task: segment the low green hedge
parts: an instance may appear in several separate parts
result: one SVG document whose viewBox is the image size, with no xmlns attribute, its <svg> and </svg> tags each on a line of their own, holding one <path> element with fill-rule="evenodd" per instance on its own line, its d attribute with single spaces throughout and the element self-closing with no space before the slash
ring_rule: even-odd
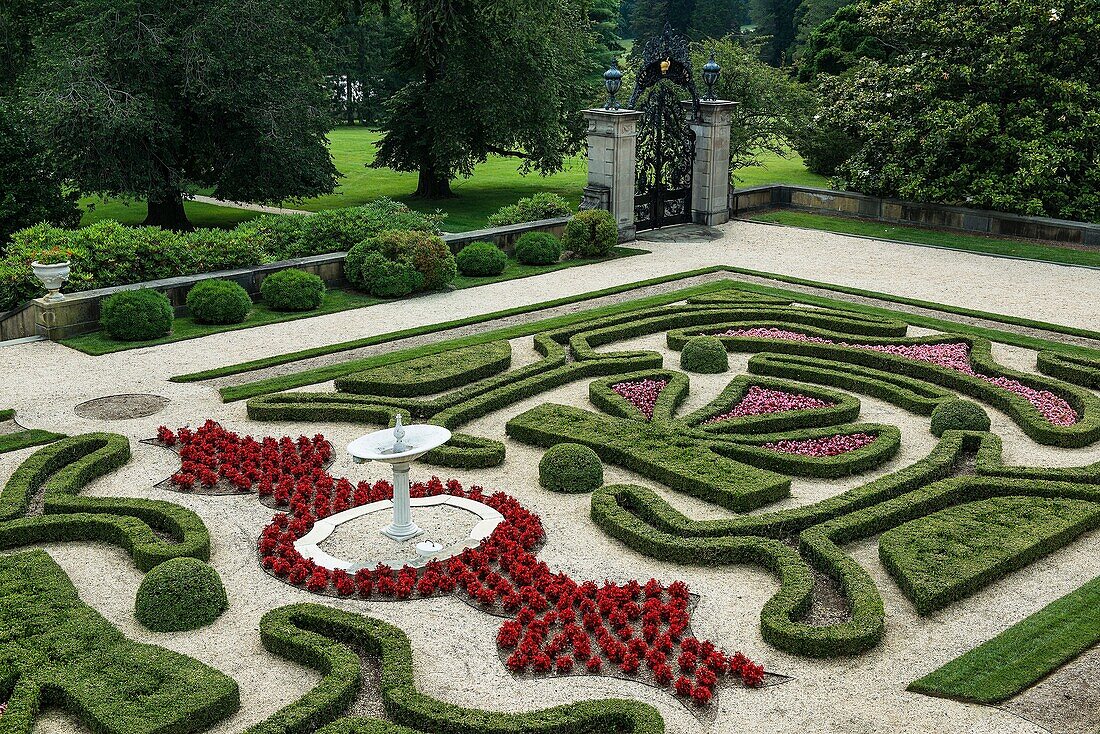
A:
<svg viewBox="0 0 1100 734">
<path fill-rule="evenodd" d="M 562 443 L 551 447 L 544 455 L 539 463 L 539 476 L 541 486 L 552 491 L 566 493 L 582 493 L 591 492 L 603 485 L 603 468 L 598 455 L 590 447 L 569 443 Z"/>
<path fill-rule="evenodd" d="M 496 227 L 524 223 L 546 219 L 566 216 L 573 212 L 575 208 L 564 197 L 551 192 L 538 192 L 529 197 L 525 197 L 518 200 L 516 204 L 506 205 L 487 218 L 488 227 Z"/>
<path fill-rule="evenodd" d="M 938 437 L 948 430 L 988 431 L 991 425 L 989 416 L 981 407 L 969 401 L 953 399 L 941 402 L 934 410 L 931 416 L 930 428 L 933 435 Z"/>
<path fill-rule="evenodd" d="M 206 730 L 236 712 L 240 705 L 238 685 L 228 676 L 189 657 L 170 650 L 129 640 L 91 607 L 81 602 L 70 580 L 45 551 L 38 550 L 0 557 L 0 627 L 6 631 L 0 642 L 0 659 L 5 660 L 0 686 L 15 684 L 0 726 L 6 732 L 30 733 L 40 710 L 50 705 L 64 708 L 95 734 L 189 734 Z"/>
<path fill-rule="evenodd" d="M 1100 389 L 1100 360 L 1094 360 L 1048 351 L 1040 351 L 1037 356 L 1036 364 L 1039 371 L 1046 375 L 1092 389 Z"/>
<path fill-rule="evenodd" d="M 461 348 L 440 354 L 416 358 L 360 372 L 335 380 L 337 391 L 356 394 L 395 397 L 415 397 L 437 393 L 471 383 L 507 370 L 511 363 L 511 347 L 509 342 L 503 340 Z"/>
<path fill-rule="evenodd" d="M 144 626 L 151 630 L 161 632 L 175 632 L 195 630 L 213 623 L 228 607 L 227 596 L 218 573 L 209 565 L 197 559 L 184 557 L 168 560 L 150 570 L 140 584 L 135 601 L 135 615 Z"/>
<path fill-rule="evenodd" d="M 171 558 L 186 556 L 207 560 L 210 552 L 209 533 L 199 516 L 184 507 L 160 500 L 96 497 L 84 497 L 79 494 L 88 483 L 113 471 L 127 462 L 130 456 L 129 441 L 121 435 L 92 433 L 64 439 L 37 451 L 25 460 L 11 477 L 0 494 L 0 548 L 11 548 L 35 543 L 96 540 L 120 546 L 132 556 L 136 566 L 145 572 Z M 24 517 L 32 497 L 40 490 L 44 495 L 44 514 Z M 173 543 L 162 540 L 153 529 L 173 537 Z"/>
<path fill-rule="evenodd" d="M 686 398 L 689 391 L 689 377 L 684 373 L 664 369 L 659 370 L 646 370 L 611 376 L 592 381 L 589 386 L 589 398 L 593 405 L 609 415 L 639 421 L 668 421 L 673 419 L 677 409 Z M 661 380 L 667 383 L 658 396 L 651 417 L 647 417 L 631 402 L 623 397 L 612 389 L 615 385 L 642 380 Z"/>
<path fill-rule="evenodd" d="M 760 377 L 739 376 L 734 378 L 715 399 L 703 407 L 679 419 L 685 423 L 713 434 L 749 434 L 797 430 L 841 424 L 855 420 L 859 415 L 861 407 L 858 399 L 848 394 L 783 380 Z M 739 403 L 752 386 L 804 395 L 833 404 L 826 407 L 757 415 L 740 416 L 709 424 L 704 421 L 723 413 Z"/>
<path fill-rule="evenodd" d="M 261 621 L 261 638 L 265 647 L 274 654 L 321 671 L 322 680 L 312 691 L 261 723 L 249 728 L 244 734 L 309 734 L 340 716 L 352 702 L 362 686 L 360 659 L 350 645 L 381 659 L 381 699 L 388 717 L 399 726 L 434 734 L 606 734 L 611 731 L 626 734 L 664 734 L 663 720 L 655 708 L 643 703 L 617 699 L 594 700 L 523 713 L 494 712 L 460 707 L 422 694 L 416 687 L 410 641 L 403 631 L 380 620 L 314 604 L 299 604 L 269 611 Z M 372 732 L 364 720 L 356 717 L 322 729 L 327 734 Z M 388 734 L 394 734 L 402 729 L 382 729 Z"/>
</svg>

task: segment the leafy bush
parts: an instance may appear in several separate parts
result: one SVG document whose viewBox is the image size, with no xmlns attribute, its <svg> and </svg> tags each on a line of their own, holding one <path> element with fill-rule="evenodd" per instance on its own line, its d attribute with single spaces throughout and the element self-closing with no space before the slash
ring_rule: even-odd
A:
<svg viewBox="0 0 1100 734">
<path fill-rule="evenodd" d="M 135 613 L 138 620 L 150 630 L 161 632 L 174 632 L 195 630 L 213 623 L 228 607 L 227 596 L 218 573 L 209 565 L 195 558 L 183 557 L 169 560 L 153 568 L 144 578 L 138 589 L 135 606 Z"/>
<path fill-rule="evenodd" d="M 540 485 L 551 491 L 569 493 L 581 493 L 594 491 L 603 485 L 603 467 L 598 455 L 589 447 L 574 443 L 561 443 L 550 448 L 544 455 L 539 464 Z"/>
<path fill-rule="evenodd" d="M 260 292 L 264 303 L 273 310 L 291 312 L 314 310 L 320 306 L 324 299 L 325 285 L 320 277 L 295 268 L 291 268 L 268 275 L 261 283 Z"/>
<path fill-rule="evenodd" d="M 397 298 L 405 296 L 419 289 L 423 283 L 423 275 L 411 266 L 388 259 L 380 253 L 362 245 L 358 245 L 351 250 L 345 263 L 345 273 L 348 280 L 358 289 L 376 297 L 385 298 Z"/>
<path fill-rule="evenodd" d="M 600 257 L 608 254 L 618 241 L 618 229 L 614 218 L 609 211 L 601 209 L 592 209 L 579 212 L 568 223 L 562 238 L 562 247 L 581 257 Z"/>
<path fill-rule="evenodd" d="M 456 263 L 459 271 L 464 275 L 474 277 L 500 275 L 507 266 L 508 256 L 493 242 L 478 241 L 465 246 L 456 257 Z"/>
<path fill-rule="evenodd" d="M 120 292 L 102 300 L 100 324 L 112 338 L 123 341 L 139 341 L 157 338 L 168 334 L 171 328 L 173 319 L 173 309 L 167 297 L 151 288 Z"/>
<path fill-rule="evenodd" d="M 387 258 L 414 268 L 424 277 L 421 286 L 424 290 L 438 290 L 452 282 L 458 273 L 454 256 L 442 238 L 432 233 L 414 230 L 387 230 L 372 238 L 375 248 Z"/>
<path fill-rule="evenodd" d="M 686 371 L 704 374 L 715 374 L 724 372 L 729 369 L 728 354 L 722 342 L 715 337 L 703 336 L 690 338 L 683 348 L 681 355 L 681 367 Z"/>
<path fill-rule="evenodd" d="M 188 291 L 186 302 L 190 315 L 199 323 L 220 325 L 241 323 L 245 320 L 252 306 L 251 300 L 244 288 L 235 282 L 212 279 L 199 282 Z"/>
<path fill-rule="evenodd" d="M 941 437 L 946 430 L 961 430 L 988 431 L 991 425 L 989 417 L 983 408 L 969 401 L 956 399 L 942 402 L 933 411 L 931 415 L 931 432 L 937 437 Z"/>
<path fill-rule="evenodd" d="M 522 263 L 532 265 L 548 265 L 556 263 L 560 260 L 562 252 L 561 243 L 554 235 L 544 232 L 528 232 L 519 237 L 515 245 L 516 258 Z"/>
<path fill-rule="evenodd" d="M 494 227 L 516 224 L 569 215 L 574 210 L 570 203 L 559 195 L 549 192 L 539 192 L 529 197 L 521 198 L 517 203 L 503 207 L 488 218 L 488 225 Z"/>
<path fill-rule="evenodd" d="M 440 216 L 420 214 L 386 198 L 365 205 L 307 216 L 266 216 L 239 225 L 232 230 L 202 229 L 182 234 L 153 227 L 129 227 L 108 219 L 83 229 L 71 230 L 40 224 L 14 233 L 6 256 L 0 260 L 0 312 L 45 293 L 29 267 L 36 253 L 56 247 L 73 253 L 68 289 L 73 292 L 206 272 L 251 266 L 305 256 L 345 250 L 364 239 L 388 229 L 415 230 L 433 234 L 439 231 Z"/>
</svg>

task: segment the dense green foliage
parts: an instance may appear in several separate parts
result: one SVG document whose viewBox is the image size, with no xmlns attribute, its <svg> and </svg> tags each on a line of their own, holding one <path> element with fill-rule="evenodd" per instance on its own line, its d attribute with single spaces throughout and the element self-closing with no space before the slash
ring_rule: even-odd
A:
<svg viewBox="0 0 1100 734">
<path fill-rule="evenodd" d="M 1039 352 L 1037 359 L 1037 368 L 1044 374 L 1093 389 L 1100 389 L 1100 357 L 1094 358 L 1078 357 L 1051 351 Z"/>
<path fill-rule="evenodd" d="M 518 260 L 522 263 L 530 265 L 548 265 L 558 262 L 562 254 L 561 242 L 552 234 L 545 232 L 527 232 L 518 238 L 515 244 L 515 253 Z"/>
<path fill-rule="evenodd" d="M 407 264 L 390 260 L 367 244 L 359 244 L 350 250 L 345 261 L 345 274 L 348 281 L 359 290 L 379 298 L 397 298 L 405 296 L 421 288 L 423 284 L 423 275 Z"/>
<path fill-rule="evenodd" d="M 169 560 L 151 569 L 143 579 L 137 592 L 135 607 L 136 618 L 148 629 L 160 632 L 177 632 L 195 630 L 213 623 L 228 607 L 226 593 L 218 573 L 210 566 L 199 559 L 184 557 Z"/>
<path fill-rule="evenodd" d="M 422 289 L 427 290 L 438 290 L 450 284 L 457 275 L 457 268 L 454 256 L 442 238 L 432 233 L 415 230 L 389 230 L 380 233 L 367 241 L 368 246 L 375 248 L 388 259 L 405 264 L 419 272 L 423 276 Z"/>
<path fill-rule="evenodd" d="M 760 55 L 765 62 L 773 66 L 780 67 L 787 66 L 791 60 L 791 51 L 798 33 L 797 20 L 797 11 L 804 0 L 748 0 L 750 18 L 755 27 L 755 35 L 763 44 Z"/>
<path fill-rule="evenodd" d="M 135 341 L 151 339 L 166 335 L 171 329 L 174 313 L 171 303 L 165 295 L 152 289 L 143 288 L 137 290 L 119 292 L 104 299 L 100 305 L 100 323 L 104 330 L 114 339 L 124 341 Z"/>
<path fill-rule="evenodd" d="M 107 0 L 78 0 L 54 5 L 34 34 L 34 54 L 25 75 L 23 96 L 60 172 L 85 192 L 148 199 L 148 224 L 187 228 L 181 194 L 199 187 L 211 187 L 216 196 L 239 201 L 276 201 L 331 192 L 337 174 L 323 140 L 331 122 L 315 54 L 313 4 L 281 0 L 201 0 L 140 2 Z"/>
<path fill-rule="evenodd" d="M 725 372 L 729 369 L 728 353 L 720 340 L 714 337 L 706 336 L 698 336 L 690 339 L 683 347 L 681 355 L 681 367 L 686 371 L 704 374 L 713 374 Z"/>
<path fill-rule="evenodd" d="M 238 686 L 230 677 L 189 657 L 164 648 L 137 643 L 127 638 L 93 608 L 83 603 L 63 570 L 42 550 L 0 557 L 0 627 L 6 631 L 0 643 L 0 659 L 4 659 L 4 694 L 11 692 L 3 716 L 5 732 L 30 732 L 44 703 L 59 705 L 81 721 L 87 730 L 101 734 L 189 734 L 203 731 L 237 711 L 240 704 Z"/>
<path fill-rule="evenodd" d="M 883 534 L 879 540 L 880 556 L 884 565 L 920 613 L 928 614 L 987 585 L 1009 571 L 1017 569 L 1067 544 L 1081 534 L 1100 525 L 1100 503 L 1074 499 L 1008 496 L 991 498 L 959 505 L 913 520 Z"/>
<path fill-rule="evenodd" d="M 562 248 L 572 252 L 579 257 L 601 257 L 607 255 L 615 246 L 618 240 L 618 228 L 612 213 L 602 209 L 592 209 L 579 212 L 569 221 L 561 239 Z"/>
<path fill-rule="evenodd" d="M 995 637 L 911 684 L 908 690 L 932 695 L 988 704 L 998 703 L 1029 688 L 1100 641 L 1100 578 L 1096 578 L 1031 615 Z"/>
<path fill-rule="evenodd" d="M 261 283 L 260 292 L 263 303 L 273 310 L 283 312 L 297 312 L 314 310 L 320 307 L 324 299 L 326 288 L 320 276 L 295 268 L 289 268 L 269 275 Z"/>
<path fill-rule="evenodd" d="M 200 281 L 189 290 L 186 299 L 186 303 L 190 316 L 200 323 L 220 325 L 243 323 L 252 306 L 252 302 L 246 290 L 236 282 L 213 279 Z"/>
<path fill-rule="evenodd" d="M 67 230 L 41 224 L 15 233 L 8 255 L 0 263 L 0 312 L 45 292 L 29 267 L 36 253 L 55 247 L 72 252 L 72 270 L 67 289 L 77 291 L 135 283 L 164 278 L 243 267 L 344 250 L 384 230 L 397 229 L 437 233 L 440 217 L 412 211 L 404 205 L 388 199 L 379 199 L 363 206 L 322 212 L 309 216 L 267 216 L 243 223 L 230 231 L 206 229 L 183 234 L 154 227 L 129 227 L 107 220 L 79 230 Z"/>
<path fill-rule="evenodd" d="M 886 47 L 860 23 L 862 4 L 852 4 L 852 0 L 804 0 L 799 9 L 811 7 L 815 10 L 808 10 L 802 28 L 806 35 L 805 41 L 798 53 L 798 79 L 803 82 L 809 82 L 821 74 L 842 74 L 864 59 L 886 60 L 892 51 Z M 835 8 L 835 15 L 821 17 L 817 14 Z"/>
<path fill-rule="evenodd" d="M 506 205 L 490 216 L 487 221 L 488 226 L 492 227 L 516 224 L 569 215 L 575 209 L 563 196 L 550 192 L 539 192 L 529 197 L 522 198 L 514 204 Z"/>
<path fill-rule="evenodd" d="M 853 55 L 866 45 L 857 39 L 860 30 L 894 52 L 887 59 L 863 59 L 842 76 L 823 76 L 818 87 L 824 101 L 814 128 L 829 141 L 817 147 L 839 146 L 844 152 L 819 170 L 835 165 L 835 177 L 842 186 L 872 195 L 1087 221 L 1100 221 L 1100 52 L 1095 40 L 1100 32 L 1100 6 L 1089 0 L 1077 6 L 1046 6 L 1027 0 L 966 0 L 950 3 L 926 0 L 904 3 L 863 1 L 848 12 L 859 21 L 852 31 Z"/>
<path fill-rule="evenodd" d="M 456 263 L 459 271 L 462 275 L 476 277 L 498 275 L 503 272 L 508 263 L 508 255 L 493 242 L 479 241 L 465 246 L 456 256 Z"/>
<path fill-rule="evenodd" d="M 336 380 L 336 388 L 341 391 L 357 394 L 397 397 L 410 397 L 428 395 L 468 384 L 506 370 L 511 362 L 511 347 L 507 339 L 453 349 L 441 354 L 433 354 L 401 361 L 354 373 Z"/>
<path fill-rule="evenodd" d="M 964 400 L 947 400 L 938 404 L 932 412 L 930 425 L 932 434 L 938 437 L 943 435 L 945 431 L 952 430 L 988 431 L 990 427 L 990 418 L 983 408 L 972 402 Z"/>
<path fill-rule="evenodd" d="M 553 446 L 545 453 L 539 463 L 539 479 L 541 486 L 551 491 L 567 493 L 580 493 L 591 492 L 603 485 L 603 466 L 597 453 L 587 446 L 574 443 L 561 443 Z"/>
</svg>

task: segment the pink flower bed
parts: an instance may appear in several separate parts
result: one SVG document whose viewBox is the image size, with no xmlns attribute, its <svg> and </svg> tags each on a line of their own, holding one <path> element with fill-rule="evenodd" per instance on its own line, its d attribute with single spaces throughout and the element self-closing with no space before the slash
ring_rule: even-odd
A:
<svg viewBox="0 0 1100 734">
<path fill-rule="evenodd" d="M 798 440 L 783 440 L 761 444 L 765 448 L 785 453 L 814 457 L 831 457 L 857 450 L 872 443 L 876 437 L 872 435 L 860 432 L 853 434 L 828 436 L 819 438 Z"/>
<path fill-rule="evenodd" d="M 668 384 L 668 380 L 656 379 L 642 379 L 612 384 L 611 389 L 632 404 L 644 414 L 647 420 L 651 420 L 657 399 L 661 392 Z"/>
<path fill-rule="evenodd" d="M 1075 424 L 1078 419 L 1077 413 L 1064 399 L 1049 391 L 1036 389 L 1008 377 L 995 377 L 978 373 L 971 364 L 969 345 L 961 342 L 940 344 L 890 345 L 867 345 L 846 343 L 777 328 L 751 328 L 747 329 L 732 329 L 716 335 L 721 336 L 764 338 L 835 345 L 889 354 L 950 369 L 982 380 L 995 386 L 1021 396 L 1034 406 L 1043 417 L 1053 425 L 1066 426 Z"/>
<path fill-rule="evenodd" d="M 712 424 L 735 418 L 828 407 L 835 405 L 832 401 L 823 400 L 799 394 L 754 385 L 744 394 L 739 402 L 730 410 L 707 419 L 703 424 Z"/>
</svg>

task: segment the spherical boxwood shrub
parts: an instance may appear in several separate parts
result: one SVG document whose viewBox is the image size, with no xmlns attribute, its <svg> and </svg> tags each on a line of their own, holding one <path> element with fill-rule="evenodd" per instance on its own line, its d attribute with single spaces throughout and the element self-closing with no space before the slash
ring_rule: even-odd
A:
<svg viewBox="0 0 1100 734">
<path fill-rule="evenodd" d="M 195 558 L 184 557 L 165 561 L 148 572 L 139 587 L 136 598 L 135 613 L 138 620 L 150 630 L 161 632 L 173 632 L 194 630 L 213 623 L 228 607 L 227 597 L 219 575 L 211 566 Z"/>
<path fill-rule="evenodd" d="M 508 257 L 497 245 L 491 242 L 479 241 L 465 246 L 456 257 L 458 270 L 464 275 L 473 277 L 498 275 L 502 273 L 507 265 Z"/>
<path fill-rule="evenodd" d="M 301 270 L 292 268 L 274 273 L 263 280 L 260 289 L 261 297 L 267 306 L 276 311 L 294 312 L 314 310 L 320 306 L 324 298 L 325 286 L 321 278 Z"/>
<path fill-rule="evenodd" d="M 245 320 L 252 306 L 251 300 L 246 290 L 235 282 L 214 279 L 201 281 L 189 290 L 186 301 L 190 315 L 199 323 L 221 325 L 241 323 Z"/>
<path fill-rule="evenodd" d="M 690 372 L 705 374 L 715 374 L 724 372 L 729 369 L 728 354 L 722 343 L 717 337 L 709 336 L 698 336 L 690 339 L 685 344 L 681 354 L 681 368 Z"/>
<path fill-rule="evenodd" d="M 591 492 L 603 485 L 603 466 L 597 454 L 589 447 L 573 443 L 562 443 L 551 447 L 544 455 L 539 464 L 540 485 L 551 491 L 571 493 Z"/>
<path fill-rule="evenodd" d="M 983 408 L 969 400 L 953 399 L 940 403 L 933 411 L 931 417 L 931 431 L 934 436 L 939 437 L 947 430 L 989 431 L 991 425 L 990 418 Z"/>
<path fill-rule="evenodd" d="M 552 234 L 545 232 L 527 232 L 519 237 L 515 245 L 516 258 L 522 263 L 532 265 L 547 265 L 556 263 L 561 259 L 562 250 L 560 241 Z"/>
<path fill-rule="evenodd" d="M 568 223 L 562 238 L 562 247 L 580 257 L 601 257 L 607 255 L 618 241 L 618 229 L 614 218 L 609 211 L 601 209 L 592 209 L 579 212 Z"/>
<path fill-rule="evenodd" d="M 367 252 L 353 261 L 351 251 L 345 264 L 345 273 L 351 283 L 360 290 L 380 298 L 397 298 L 405 296 L 421 288 L 424 276 L 414 268 L 404 263 L 393 261 L 376 251 Z"/>
<path fill-rule="evenodd" d="M 102 300 L 100 324 L 113 339 L 125 341 L 139 341 L 157 338 L 169 334 L 173 319 L 173 309 L 168 298 L 163 294 L 151 289 L 142 289 L 120 292 Z"/>
</svg>

